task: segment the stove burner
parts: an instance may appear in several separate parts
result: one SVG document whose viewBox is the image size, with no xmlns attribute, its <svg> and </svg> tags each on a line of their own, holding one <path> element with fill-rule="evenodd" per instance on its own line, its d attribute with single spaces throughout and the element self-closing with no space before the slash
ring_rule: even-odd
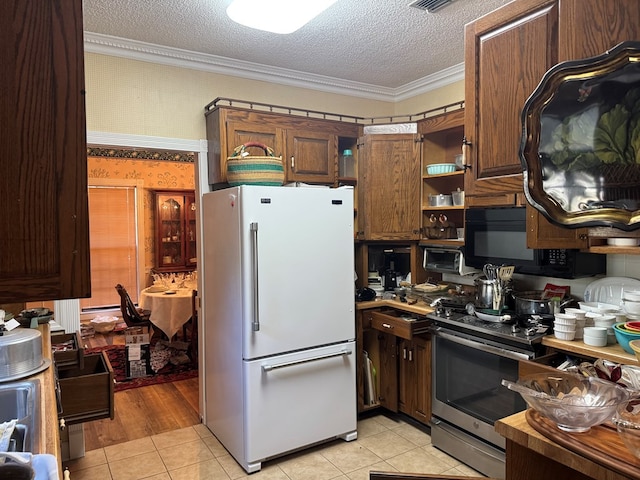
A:
<svg viewBox="0 0 640 480">
<path fill-rule="evenodd" d="M 549 331 L 544 318 L 534 318 L 530 315 L 521 315 L 510 313 L 512 320 L 506 323 L 484 321 L 475 316 L 457 312 L 448 312 L 444 309 L 427 316 L 436 324 L 474 336 L 521 347 L 532 348 L 534 344 L 540 344 L 543 336 Z"/>
</svg>

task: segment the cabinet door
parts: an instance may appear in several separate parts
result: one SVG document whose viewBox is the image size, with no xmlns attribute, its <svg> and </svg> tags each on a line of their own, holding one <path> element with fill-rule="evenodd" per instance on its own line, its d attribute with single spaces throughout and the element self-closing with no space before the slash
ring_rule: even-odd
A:
<svg viewBox="0 0 640 480">
<path fill-rule="evenodd" d="M 491 197 L 509 192 L 523 192 L 522 169 L 518 152 L 521 139 L 521 110 L 527 98 L 533 91 L 546 71 L 557 62 L 558 7 L 556 1 L 525 0 L 514 2 L 465 26 L 465 134 L 470 145 L 466 149 L 466 163 L 471 165 L 470 172 L 465 177 L 465 194 Z"/>
<path fill-rule="evenodd" d="M 251 142 L 256 142 L 261 143 L 272 149 L 276 157 L 283 157 L 283 163 L 285 153 L 284 130 L 269 123 L 253 122 L 249 120 L 235 121 L 230 120 L 226 122 L 227 153 L 223 152 L 221 156 L 221 162 L 223 165 L 224 177 L 226 182 L 226 163 L 227 157 L 233 154 L 235 147 Z M 247 151 L 252 155 L 264 155 L 264 151 L 256 147 L 251 147 Z"/>
<path fill-rule="evenodd" d="M 335 134 L 318 131 L 307 131 L 287 130 L 287 135 L 286 177 L 287 181 L 297 181 L 311 183 L 333 183 L 336 177 L 337 153 L 337 138 Z"/>
<path fill-rule="evenodd" d="M 414 358 L 413 345 L 411 341 L 405 340 L 400 340 L 398 346 L 398 410 L 411 416 L 415 403 L 415 397 L 416 387 L 415 383 Z"/>
<path fill-rule="evenodd" d="M 388 135 L 368 135 L 359 143 L 364 159 L 360 162 L 362 177 L 360 182 L 363 214 L 359 221 L 363 222 L 364 239 L 369 240 L 418 240 L 420 235 L 420 188 L 421 144 L 418 135 L 402 134 L 392 134 Z"/>
<path fill-rule="evenodd" d="M 431 347 L 429 339 L 417 337 L 410 341 L 402 339 L 398 346 L 398 409 L 423 423 L 428 424 L 431 417 L 431 371 L 430 367 L 431 357 Z"/>
<path fill-rule="evenodd" d="M 155 270 L 162 272 L 176 272 L 195 269 L 196 264 L 196 236 L 195 223 L 196 215 L 195 194 L 190 191 L 167 192 L 156 192 L 156 263 Z"/>
<path fill-rule="evenodd" d="M 197 207 L 195 200 L 195 194 L 185 195 L 185 219 L 186 223 L 185 228 L 185 256 L 186 266 L 189 268 L 195 268 L 197 261 L 197 253 L 196 242 L 197 234 L 196 229 Z"/>
<path fill-rule="evenodd" d="M 27 2 L 20 0 L 5 0 L 0 3 L 0 29 L 3 33 L 2 64 L 4 73 L 0 101 L 0 213 L 0 303 L 86 297 L 90 296 L 88 205 L 83 50 L 82 0 L 68 1 Z"/>
<path fill-rule="evenodd" d="M 620 0 L 604 2 L 600 0 L 563 0 L 561 4 L 559 25 L 566 26 L 559 31 L 559 43 L 558 62 L 585 58 L 599 55 L 610 49 L 621 42 L 640 38 L 640 3 L 636 0 Z"/>
<path fill-rule="evenodd" d="M 379 391 L 378 393 L 380 405 L 394 412 L 398 412 L 398 395 L 397 358 L 397 339 L 394 335 L 381 333 L 378 336 L 380 352 L 380 363 L 378 371 L 379 379 Z"/>
<path fill-rule="evenodd" d="M 413 368 L 415 376 L 415 403 L 411 415 L 416 419 L 425 424 L 429 423 L 431 416 L 431 342 L 429 338 L 415 337 L 413 341 Z"/>
</svg>

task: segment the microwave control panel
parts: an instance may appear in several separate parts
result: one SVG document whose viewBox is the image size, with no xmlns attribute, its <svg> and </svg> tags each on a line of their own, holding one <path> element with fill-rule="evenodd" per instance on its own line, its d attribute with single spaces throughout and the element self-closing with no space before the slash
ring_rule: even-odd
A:
<svg viewBox="0 0 640 480">
<path fill-rule="evenodd" d="M 563 266 L 567 265 L 567 249 L 550 249 L 546 250 L 546 254 L 545 263 L 549 265 L 554 265 Z"/>
</svg>

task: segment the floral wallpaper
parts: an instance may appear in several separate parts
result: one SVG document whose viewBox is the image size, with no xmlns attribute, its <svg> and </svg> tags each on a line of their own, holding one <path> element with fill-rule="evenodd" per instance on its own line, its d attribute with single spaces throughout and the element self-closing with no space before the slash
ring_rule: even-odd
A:
<svg viewBox="0 0 640 480">
<path fill-rule="evenodd" d="M 144 206 L 144 257 L 145 271 L 148 272 L 155 264 L 155 198 L 154 191 L 159 190 L 195 190 L 194 154 L 187 154 L 171 152 L 160 152 L 88 148 L 88 175 L 90 184 L 92 179 L 105 179 L 114 180 L 118 179 L 139 180 L 144 182 L 143 202 Z"/>
</svg>

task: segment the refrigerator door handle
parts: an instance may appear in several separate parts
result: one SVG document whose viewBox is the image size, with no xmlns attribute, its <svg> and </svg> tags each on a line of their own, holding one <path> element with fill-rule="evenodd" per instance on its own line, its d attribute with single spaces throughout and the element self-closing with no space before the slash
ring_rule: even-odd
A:
<svg viewBox="0 0 640 480">
<path fill-rule="evenodd" d="M 252 265 L 253 295 L 253 310 L 252 331 L 260 331 L 259 310 L 258 279 L 258 223 L 253 221 L 250 225 L 251 236 L 252 240 Z"/>
<path fill-rule="evenodd" d="M 278 369 L 316 361 L 340 356 L 351 355 L 353 350 L 342 349 L 341 351 L 313 357 L 305 359 L 277 364 L 271 365 L 262 365 L 262 370 L 266 372 Z"/>
</svg>

